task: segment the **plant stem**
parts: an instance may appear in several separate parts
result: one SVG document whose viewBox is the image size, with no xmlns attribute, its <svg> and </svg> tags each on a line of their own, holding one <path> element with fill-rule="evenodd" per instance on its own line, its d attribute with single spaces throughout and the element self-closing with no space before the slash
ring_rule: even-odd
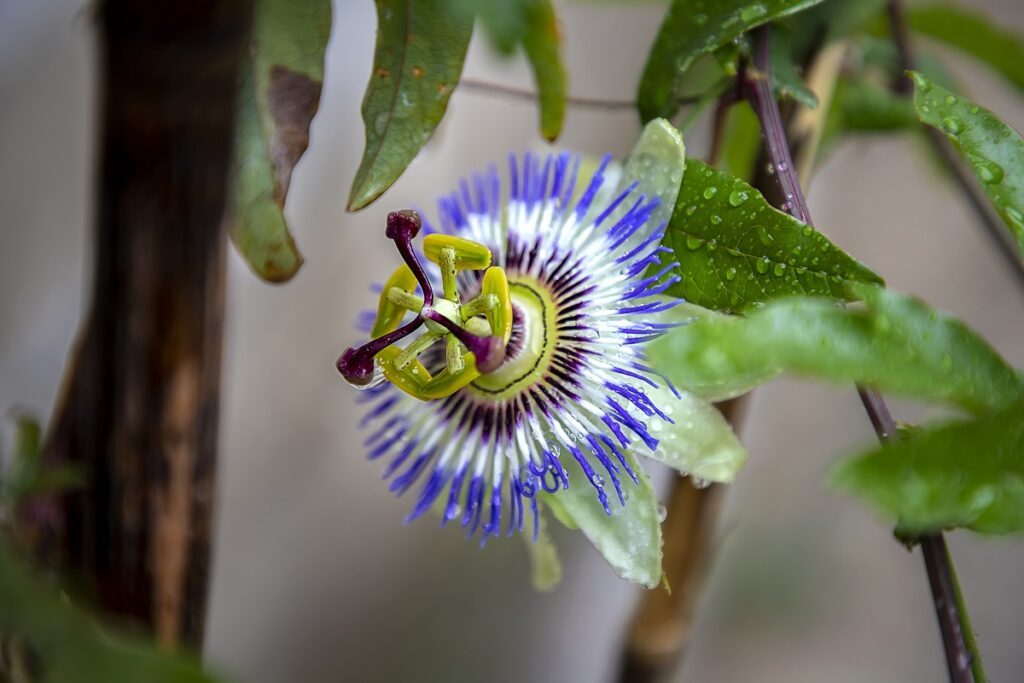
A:
<svg viewBox="0 0 1024 683">
<path fill-rule="evenodd" d="M 978 184 L 951 144 L 942 133 L 929 126 L 924 126 L 924 136 L 942 163 L 946 167 L 963 196 L 976 215 L 979 222 L 1021 285 L 1024 285 L 1024 261 L 1013 238 L 1006 229 L 1004 223 L 993 211 L 987 196 Z M 906 72 L 915 69 L 915 61 L 908 28 L 903 11 L 902 3 L 898 0 L 888 0 L 887 7 L 890 28 L 899 59 L 900 73 L 893 82 L 893 90 L 908 97 L 913 96 L 913 85 Z"/>
<path fill-rule="evenodd" d="M 55 409 L 46 451 L 47 460 L 80 466 L 89 486 L 65 497 L 60 533 L 68 569 L 84 581 L 89 596 L 105 613 L 134 621 L 166 647 L 201 646 L 206 612 L 216 476 L 226 241 L 223 222 L 234 133 L 236 85 L 244 57 L 252 10 L 252 0 L 110 0 L 100 6 L 102 98 L 91 309 L 83 322 L 81 340 L 65 371 L 66 388 Z"/>
<path fill-rule="evenodd" d="M 809 225 L 813 225 L 807 204 L 794 169 L 786 133 L 770 81 L 770 26 L 765 26 L 755 31 L 754 59 L 757 75 L 747 77 L 744 83 L 745 93 L 761 124 L 768 155 L 784 198 L 781 208 Z M 976 680 L 972 667 L 975 661 L 980 661 L 976 651 L 969 646 L 965 636 L 966 615 L 960 609 L 952 564 L 941 533 L 923 535 L 920 540 L 945 650 L 951 683 L 981 683 L 984 679 Z M 899 439 L 896 425 L 884 400 L 876 390 L 858 386 L 858 391 L 865 409 L 880 441 L 887 444 Z"/>
<path fill-rule="evenodd" d="M 462 78 L 459 83 L 459 87 L 489 94 L 493 94 L 531 101 L 539 100 L 539 95 L 532 90 L 469 78 Z M 622 110 L 633 110 L 637 108 L 636 100 L 583 97 L 585 96 L 568 96 L 566 100 L 568 105 L 587 108 L 601 109 L 613 111 Z M 699 102 L 700 97 L 681 97 L 677 100 L 680 105 L 691 105 Z"/>
</svg>

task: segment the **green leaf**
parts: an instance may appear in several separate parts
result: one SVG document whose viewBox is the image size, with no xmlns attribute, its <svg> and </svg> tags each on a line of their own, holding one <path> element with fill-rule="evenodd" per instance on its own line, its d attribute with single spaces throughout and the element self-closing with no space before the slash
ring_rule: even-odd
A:
<svg viewBox="0 0 1024 683">
<path fill-rule="evenodd" d="M 330 0 L 312 0 L 299 7 L 286 0 L 261 0 L 256 5 L 252 45 L 240 86 L 235 151 L 235 180 L 231 239 L 257 275 L 270 282 L 288 281 L 304 263 L 291 235 L 283 212 L 294 168 L 307 148 L 311 122 L 318 109 L 323 77 L 323 61 L 331 24 Z"/>
<path fill-rule="evenodd" d="M 478 16 L 493 47 L 506 56 L 512 55 L 518 47 L 522 46 L 531 66 L 538 92 L 538 102 L 540 110 L 540 130 L 545 139 L 552 142 L 558 138 L 564 121 L 568 91 L 568 79 L 562 57 L 562 41 L 559 23 L 551 0 L 448 0 L 449 5 L 456 11 L 469 13 Z"/>
<path fill-rule="evenodd" d="M 908 440 L 873 450 L 837 463 L 831 474 L 831 482 L 839 489 L 866 499 L 887 517 L 895 519 L 901 533 L 916 534 L 961 526 L 986 534 L 1005 534 L 1024 530 L 1024 402 L 1018 402 L 973 421 L 958 422 L 923 431 Z"/>
<path fill-rule="evenodd" d="M 612 514 L 607 514 L 583 470 L 573 457 L 561 457 L 560 461 L 569 473 L 569 487 L 552 494 L 538 492 L 541 502 L 552 509 L 556 517 L 570 528 L 580 529 L 620 577 L 648 588 L 656 588 L 660 583 L 662 574 L 661 561 L 662 540 L 657 500 L 650 482 L 646 474 L 629 452 L 624 452 L 627 461 L 640 481 L 635 486 L 627 477 L 622 484 L 629 497 L 625 506 L 621 506 L 614 495 L 609 496 Z"/>
<path fill-rule="evenodd" d="M 772 55 L 771 64 L 772 80 L 775 91 L 778 97 L 792 99 L 808 108 L 815 109 L 819 104 L 817 96 L 806 84 L 801 72 L 801 68 L 793 58 L 791 48 L 789 44 L 790 37 L 786 32 L 778 31 L 773 37 L 771 48 Z"/>
<path fill-rule="evenodd" d="M 920 301 L 876 287 L 856 285 L 854 294 L 864 300 L 865 308 L 842 308 L 825 299 L 799 297 L 772 303 L 746 317 L 707 317 L 673 331 L 650 345 L 649 354 L 655 366 L 677 384 L 700 394 L 725 386 L 760 383 L 784 372 L 843 382 L 856 382 L 874 386 L 880 390 L 927 401 L 951 403 L 977 413 L 1018 399 L 1024 390 L 1021 376 L 982 339 L 957 320 L 937 312 Z"/>
<path fill-rule="evenodd" d="M 536 541 L 526 533 L 520 534 L 526 545 L 532 571 L 532 583 L 535 590 L 543 592 L 548 592 L 556 588 L 561 581 L 562 575 L 562 570 L 557 551 L 548 531 L 546 518 L 542 506 L 538 506 L 538 532 Z"/>
<path fill-rule="evenodd" d="M 793 294 L 821 295 L 844 299 L 848 297 L 847 284 L 851 282 L 880 283 L 879 277 L 835 246 L 825 237 L 806 224 L 770 206 L 759 192 L 741 180 L 689 158 L 680 192 L 664 243 L 673 249 L 680 281 L 670 289 L 669 293 L 699 305 L 718 310 L 742 310 L 757 304 Z"/>
<path fill-rule="evenodd" d="M 677 96 L 681 79 L 697 57 L 716 50 L 751 28 L 817 4 L 821 0 L 764 0 L 756 2 L 749 0 L 674 0 L 665 18 L 647 61 L 638 92 L 638 101 L 641 117 L 645 122 L 657 117 L 671 118 L 678 110 Z"/>
<path fill-rule="evenodd" d="M 42 663 L 46 673 L 41 681 L 102 681 L 108 683 L 211 683 L 213 678 L 204 674 L 197 663 L 188 658 L 168 654 L 139 641 L 118 638 L 97 626 L 94 619 L 70 605 L 65 598 L 33 577 L 5 543 L 0 543 L 0 630 L 5 635 L 16 635 Z"/>
<path fill-rule="evenodd" d="M 995 208 L 1018 241 L 1020 248 L 1024 251 L 1024 141 L 1018 133 L 1004 123 L 990 111 L 933 83 L 923 74 L 911 72 L 915 84 L 914 103 L 921 121 L 943 132 L 968 162 L 974 174 Z"/>
<path fill-rule="evenodd" d="M 523 39 L 523 46 L 531 65 L 538 90 L 540 111 L 540 128 L 542 136 L 551 143 L 560 136 L 565 117 L 568 92 L 568 79 L 561 55 L 561 38 L 558 20 L 550 0 L 523 3 L 528 29 Z"/>
<path fill-rule="evenodd" d="M 1024 89 L 1024 36 L 998 26 L 982 14 L 958 5 L 946 4 L 936 4 L 928 6 L 908 8 L 906 15 L 909 27 L 917 33 L 936 39 L 971 55 L 988 65 L 1020 89 Z"/>
<path fill-rule="evenodd" d="M 373 69 L 362 106 L 366 143 L 363 157 L 351 187 L 348 209 L 354 211 L 364 208 L 376 199 L 393 184 L 422 148 L 444 115 L 450 96 L 460 77 L 472 30 L 473 15 L 455 9 L 445 0 L 377 0 L 378 28 Z"/>
<path fill-rule="evenodd" d="M 733 481 L 747 460 L 748 454 L 723 416 L 708 400 L 686 391 L 679 391 L 678 398 L 666 386 L 660 385 L 656 388 L 647 388 L 646 393 L 655 405 L 659 406 L 673 422 L 672 424 L 655 421 L 651 423 L 652 435 L 660 441 L 655 452 L 644 452 L 648 457 L 661 462 L 683 474 L 708 482 L 727 483 Z"/>
</svg>

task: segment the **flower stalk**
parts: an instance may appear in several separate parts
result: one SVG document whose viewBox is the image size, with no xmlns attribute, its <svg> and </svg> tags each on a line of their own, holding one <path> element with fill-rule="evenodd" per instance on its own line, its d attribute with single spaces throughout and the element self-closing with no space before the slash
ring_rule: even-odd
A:
<svg viewBox="0 0 1024 683">
<path fill-rule="evenodd" d="M 771 34 L 769 25 L 755 31 L 754 64 L 758 76 L 744 79 L 744 91 L 761 124 L 768 156 L 784 198 L 780 208 L 813 227 L 813 222 L 792 161 L 786 133 L 770 82 Z M 961 610 L 961 603 L 950 556 L 941 533 L 923 535 L 919 540 L 924 557 L 946 655 L 951 683 L 981 683 L 985 678 L 975 676 L 975 663 L 980 669 L 980 658 L 975 647 L 969 645 L 965 634 L 969 629 L 965 614 Z M 875 432 L 882 443 L 892 443 L 899 439 L 895 422 L 882 396 L 872 389 L 858 385 L 858 392 Z"/>
</svg>

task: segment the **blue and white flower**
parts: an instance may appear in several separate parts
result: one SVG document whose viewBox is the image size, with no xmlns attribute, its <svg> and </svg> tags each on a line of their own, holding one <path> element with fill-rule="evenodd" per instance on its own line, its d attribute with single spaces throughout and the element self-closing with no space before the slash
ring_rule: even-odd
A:
<svg viewBox="0 0 1024 683">
<path fill-rule="evenodd" d="M 490 270 L 503 269 L 511 312 L 511 330 L 504 338 L 485 312 L 497 299 L 486 299 L 488 271 L 463 269 L 457 275 L 457 293 L 420 265 L 395 226 L 407 225 L 410 237 L 419 225 L 411 212 L 393 215 L 389 230 L 420 287 L 393 292 L 390 299 L 413 311 L 415 318 L 366 346 L 346 351 L 338 367 L 355 384 L 368 385 L 362 396 L 369 459 L 384 461 L 384 477 L 397 495 L 417 487 L 408 521 L 436 508 L 443 524 L 457 524 L 481 539 L 525 530 L 537 537 L 540 501 L 554 508 L 559 518 L 581 528 L 623 576 L 651 586 L 660 581 L 660 536 L 657 503 L 637 456 L 644 454 L 704 481 L 731 481 L 746 455 L 717 411 L 705 401 L 673 387 L 645 360 L 644 345 L 691 317 L 689 306 L 663 293 L 678 280 L 671 250 L 661 244 L 683 176 L 683 142 L 673 127 L 660 121 L 650 124 L 624 168 L 605 158 L 588 173 L 580 157 L 569 154 L 511 157 L 505 186 L 495 167 L 461 182 L 457 191 L 438 200 L 438 224 L 422 221 L 423 233 L 467 239 L 490 250 Z M 425 334 L 408 345 L 403 368 L 422 368 L 425 377 L 452 363 L 478 365 L 474 379 L 431 401 L 399 382 L 381 381 L 381 371 L 368 363 L 386 347 L 395 349 L 388 358 L 401 354 L 395 342 L 425 324 Z M 636 551 L 656 556 L 657 564 L 636 569 Z"/>
</svg>

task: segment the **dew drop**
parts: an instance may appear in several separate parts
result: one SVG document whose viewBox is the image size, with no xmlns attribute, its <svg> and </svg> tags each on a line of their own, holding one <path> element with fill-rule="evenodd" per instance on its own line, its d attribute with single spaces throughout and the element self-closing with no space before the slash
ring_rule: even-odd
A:
<svg viewBox="0 0 1024 683">
<path fill-rule="evenodd" d="M 605 483 L 603 478 L 600 474 L 594 473 L 590 478 L 591 483 L 598 488 L 603 488 Z"/>
<path fill-rule="evenodd" d="M 755 261 L 755 265 L 756 269 L 759 273 L 763 274 L 767 273 L 769 267 L 769 263 L 766 258 Z"/>
<path fill-rule="evenodd" d="M 714 251 L 717 249 L 718 245 L 716 240 L 715 239 L 711 239 L 708 243 L 708 247 L 709 251 Z"/>
<path fill-rule="evenodd" d="M 725 276 L 727 280 L 734 280 L 737 274 L 737 269 L 733 267 L 729 267 L 725 272 Z"/>
<path fill-rule="evenodd" d="M 700 249 L 705 243 L 703 239 L 691 236 L 686 237 L 686 247 L 691 250 L 695 251 Z"/>
<path fill-rule="evenodd" d="M 657 507 L 657 518 L 659 523 L 664 522 L 667 517 L 667 509 L 665 505 L 659 503 Z"/>
<path fill-rule="evenodd" d="M 944 100 L 947 105 L 954 105 L 958 103 L 958 98 L 954 95 L 951 94 L 946 96 Z"/>
<path fill-rule="evenodd" d="M 911 76 L 916 88 L 922 93 L 926 93 L 930 91 L 932 87 L 931 82 L 926 77 L 919 73 L 912 73 Z"/>
<path fill-rule="evenodd" d="M 702 489 L 706 488 L 710 486 L 712 482 L 706 479 L 696 476 L 691 476 L 693 486 L 698 489 Z"/>
<path fill-rule="evenodd" d="M 738 207 L 748 200 L 749 196 L 747 192 L 740 190 L 735 190 L 729 194 L 728 200 L 729 204 L 734 207 Z"/>
<path fill-rule="evenodd" d="M 388 126 L 388 117 L 387 113 L 380 113 L 374 120 L 374 129 L 378 135 L 383 134 L 386 130 Z"/>
<path fill-rule="evenodd" d="M 767 8 L 759 3 L 757 4 L 749 5 L 741 10 L 740 17 L 743 22 L 751 22 L 763 17 L 767 14 Z"/>
<path fill-rule="evenodd" d="M 976 115 L 980 112 L 980 108 L 976 106 L 972 106 L 969 111 L 972 115 Z"/>
<path fill-rule="evenodd" d="M 803 235 L 808 237 L 812 235 L 813 233 L 813 229 L 809 226 L 805 226 L 802 231 Z"/>
<path fill-rule="evenodd" d="M 710 200 L 717 192 L 717 187 L 713 186 L 710 186 L 705 189 L 703 193 L 703 197 Z"/>
<path fill-rule="evenodd" d="M 999 184 L 1002 180 L 1004 176 L 1004 172 L 1001 166 L 988 159 L 979 156 L 969 155 L 968 159 L 980 180 L 986 184 L 992 185 Z"/>
<path fill-rule="evenodd" d="M 964 129 L 964 124 L 957 116 L 949 116 L 942 119 L 942 125 L 944 130 L 951 135 L 959 135 Z"/>
<path fill-rule="evenodd" d="M 686 206 L 685 212 L 687 216 L 691 216 L 695 213 L 697 209 L 697 205 L 691 205 L 687 207 Z"/>
<path fill-rule="evenodd" d="M 782 263 L 776 263 L 773 269 L 773 274 L 778 277 L 780 277 L 784 275 L 786 268 L 786 264 Z"/>
<path fill-rule="evenodd" d="M 760 241 L 766 246 L 771 245 L 774 241 L 774 239 L 768 231 L 762 226 L 758 226 L 755 231 Z"/>
<path fill-rule="evenodd" d="M 720 225 L 722 222 L 722 217 L 716 214 L 712 214 L 710 218 L 710 222 L 714 225 Z"/>
</svg>

